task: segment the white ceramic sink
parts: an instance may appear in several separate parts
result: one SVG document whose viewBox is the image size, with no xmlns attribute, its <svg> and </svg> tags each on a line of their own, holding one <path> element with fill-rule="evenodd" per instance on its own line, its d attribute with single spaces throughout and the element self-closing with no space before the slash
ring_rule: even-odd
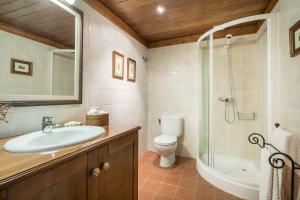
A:
<svg viewBox="0 0 300 200">
<path fill-rule="evenodd" d="M 34 132 L 24 135 L 15 138 L 10 140 L 4 144 L 4 150 L 9 151 L 7 152 L 23 153 L 40 152 L 53 150 L 64 147 L 76 144 L 96 138 L 101 136 L 105 133 L 105 129 L 101 127 L 91 126 L 76 126 L 74 127 L 67 127 L 52 129 L 52 133 L 44 133 L 41 131 Z"/>
</svg>

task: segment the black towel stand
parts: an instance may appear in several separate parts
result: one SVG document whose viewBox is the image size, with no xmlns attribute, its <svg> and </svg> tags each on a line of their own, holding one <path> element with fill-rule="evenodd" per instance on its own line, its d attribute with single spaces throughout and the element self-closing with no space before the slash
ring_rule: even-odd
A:
<svg viewBox="0 0 300 200">
<path fill-rule="evenodd" d="M 300 165 L 293 160 L 292 157 L 285 153 L 283 153 L 271 144 L 265 142 L 265 139 L 261 134 L 257 133 L 253 133 L 248 136 L 249 143 L 256 144 L 261 148 L 266 148 L 264 147 L 269 146 L 275 150 L 276 152 L 272 154 L 271 155 L 269 158 L 269 162 L 272 167 L 278 169 L 282 169 L 286 165 L 286 161 L 289 161 L 291 164 L 292 171 L 291 176 L 291 200 L 294 200 L 295 184 L 295 172 L 296 170 L 300 170 Z M 275 127 L 277 128 L 281 125 L 279 123 L 275 123 Z"/>
</svg>

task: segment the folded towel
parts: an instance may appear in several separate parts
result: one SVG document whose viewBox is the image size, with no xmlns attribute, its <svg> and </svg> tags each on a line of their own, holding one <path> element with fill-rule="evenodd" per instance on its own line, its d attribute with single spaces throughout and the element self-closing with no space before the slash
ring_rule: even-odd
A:
<svg viewBox="0 0 300 200">
<path fill-rule="evenodd" d="M 260 182 L 259 188 L 260 186 L 259 195 L 259 200 L 272 200 L 273 184 L 273 169 L 270 165 L 268 160 L 271 154 L 269 150 L 265 148 L 261 150 L 260 174 Z"/>
<path fill-rule="evenodd" d="M 293 135 L 293 134 L 289 132 L 284 129 L 280 128 L 276 128 L 275 130 L 274 128 L 273 135 L 271 137 L 271 144 L 272 144 L 281 151 L 284 153 L 287 147 L 288 140 L 291 135 Z"/>
<path fill-rule="evenodd" d="M 287 154 L 291 156 L 295 162 L 300 163 L 300 136 L 289 131 L 281 128 L 276 128 L 278 129 L 275 129 L 271 139 L 272 144 L 276 147 L 282 152 Z M 291 172 L 292 165 L 291 167 L 291 162 L 284 157 L 281 157 L 285 159 L 286 163 L 285 167 L 282 169 L 278 169 L 277 172 L 274 169 L 274 174 L 278 173 L 276 174 L 278 175 L 273 176 L 273 186 L 278 184 L 275 182 L 278 180 L 279 190 L 280 192 L 279 199 L 283 200 L 287 200 L 291 199 L 291 176 L 292 170 Z M 300 174 L 297 170 L 296 172 L 295 181 L 294 189 L 295 187 L 294 199 L 300 200 L 300 193 L 299 195 L 300 187 Z M 276 178 L 275 180 L 275 177 L 278 176 L 278 179 Z M 277 192 L 276 189 L 275 192 Z"/>
<path fill-rule="evenodd" d="M 286 175 L 287 171 L 286 167 L 282 169 L 273 169 L 273 174 L 272 193 L 272 200 L 285 200 L 284 196 L 286 196 L 287 192 L 283 192 L 291 185 L 289 183 L 287 186 L 286 182 L 288 181 Z M 272 144 L 279 150 L 282 152 L 286 152 L 286 147 L 287 149 L 289 137 L 293 134 L 281 128 L 278 128 L 274 129 L 273 134 L 270 139 Z M 276 152 L 277 151 L 272 151 L 271 154 Z"/>
<path fill-rule="evenodd" d="M 291 156 L 295 162 L 299 164 L 300 162 L 300 135 L 296 134 L 288 133 L 290 134 L 287 139 L 286 146 L 284 150 L 284 152 Z"/>
<path fill-rule="evenodd" d="M 294 134 L 285 130 L 286 133 L 284 134 L 288 135 L 285 148 L 283 152 L 291 156 L 294 161 L 299 164 L 300 162 L 300 135 L 296 134 Z M 290 162 L 288 161 L 287 161 L 282 173 L 282 180 L 281 195 L 283 199 L 291 199 L 291 172 L 292 174 L 291 167 L 292 167 Z M 292 199 L 300 199 L 300 193 L 299 195 L 300 187 L 300 175 L 299 171 L 296 170 L 294 182 L 294 198 Z"/>
</svg>

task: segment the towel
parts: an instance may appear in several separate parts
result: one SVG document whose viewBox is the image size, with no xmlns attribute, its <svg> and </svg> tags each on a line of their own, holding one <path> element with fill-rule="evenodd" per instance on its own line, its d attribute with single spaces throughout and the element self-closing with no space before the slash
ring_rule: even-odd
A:
<svg viewBox="0 0 300 200">
<path fill-rule="evenodd" d="M 285 174 L 286 176 L 287 171 L 286 167 L 282 169 L 279 169 L 273 168 L 272 172 L 273 172 L 272 192 L 272 200 L 285 200 L 284 196 L 285 196 L 283 191 L 285 190 L 286 184 L 285 184 L 287 180 L 286 179 Z M 288 138 L 293 134 L 289 132 L 288 132 L 281 128 L 277 128 L 275 129 L 274 129 L 273 133 L 270 139 L 271 143 L 275 147 L 282 152 L 286 152 L 285 151 L 288 145 Z M 276 150 L 270 148 L 271 154 L 277 152 Z"/>
<path fill-rule="evenodd" d="M 294 134 L 285 130 L 286 134 L 288 134 L 288 135 L 284 151 L 286 154 L 290 155 L 293 160 L 297 163 L 299 164 L 300 162 L 300 135 L 296 134 Z M 281 193 L 282 199 L 291 199 L 291 192 L 290 194 L 291 188 L 291 167 L 291 162 L 287 161 L 282 173 L 282 182 Z M 296 170 L 294 182 L 294 187 L 295 189 L 294 194 L 294 198 L 292 198 L 296 200 L 300 199 L 300 193 L 299 195 L 300 187 L 299 189 L 300 183 L 300 174 L 299 170 Z"/>
<path fill-rule="evenodd" d="M 281 151 L 284 153 L 287 147 L 288 140 L 291 135 L 293 135 L 292 133 L 287 131 L 284 129 L 280 128 L 276 128 L 275 130 L 274 128 L 273 134 L 270 139 L 271 139 L 271 144 Z"/>
<path fill-rule="evenodd" d="M 259 188 L 260 186 L 259 195 L 259 200 L 272 200 L 273 182 L 273 169 L 270 165 L 268 161 L 269 158 L 271 154 L 269 150 L 265 148 L 261 150 L 261 152 L 260 173 L 260 182 Z"/>
<path fill-rule="evenodd" d="M 287 154 L 291 156 L 295 162 L 300 163 L 300 136 L 289 131 L 281 128 L 276 128 L 278 129 L 275 129 L 271 138 L 271 140 L 272 144 L 276 147 L 282 152 Z M 279 190 L 272 188 L 276 194 L 279 191 L 279 195 L 278 196 L 280 200 L 287 200 L 291 199 L 291 162 L 286 159 L 286 164 L 284 168 L 282 169 L 274 170 L 273 182 L 273 186 L 279 186 Z M 300 173 L 297 171 L 295 178 L 295 188 L 294 199 L 300 200 L 300 193 L 299 195 L 300 187 L 299 189 L 300 181 Z"/>
</svg>

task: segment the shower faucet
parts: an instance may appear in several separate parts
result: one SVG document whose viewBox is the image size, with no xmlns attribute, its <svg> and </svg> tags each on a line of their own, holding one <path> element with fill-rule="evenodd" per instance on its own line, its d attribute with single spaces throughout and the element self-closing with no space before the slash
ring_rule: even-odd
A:
<svg viewBox="0 0 300 200">
<path fill-rule="evenodd" d="M 229 102 L 229 98 L 221 97 L 219 97 L 218 101 L 223 102 Z"/>
<path fill-rule="evenodd" d="M 223 102 L 232 102 L 233 100 L 233 98 L 219 97 L 218 101 Z"/>
</svg>

